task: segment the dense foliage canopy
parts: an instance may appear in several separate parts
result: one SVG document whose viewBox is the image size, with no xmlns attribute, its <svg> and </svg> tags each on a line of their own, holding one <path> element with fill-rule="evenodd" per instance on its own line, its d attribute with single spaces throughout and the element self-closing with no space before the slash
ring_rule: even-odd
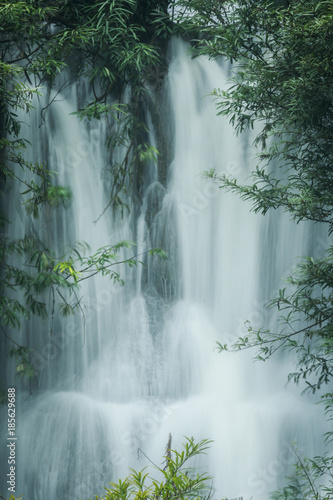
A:
<svg viewBox="0 0 333 500">
<path fill-rule="evenodd" d="M 18 109 L 31 110 L 33 97 L 40 94 L 43 88 L 51 88 L 58 74 L 70 67 L 66 78 L 88 78 L 94 98 L 78 111 L 79 118 L 96 119 L 107 114 L 110 127 L 107 145 L 111 148 L 121 145 L 128 149 L 122 162 L 114 161 L 111 167 L 112 185 L 108 207 L 121 208 L 124 204 L 121 194 L 128 181 L 146 161 L 156 158 L 157 150 L 145 141 L 147 129 L 140 116 L 140 106 L 149 85 L 156 81 L 156 74 L 163 64 L 165 44 L 171 32 L 171 22 L 167 13 L 167 1 L 150 1 L 143 4 L 134 0 L 89 2 L 60 0 L 52 3 L 40 1 L 0 1 L 0 128 L 0 157 L 1 189 L 4 194 L 12 181 L 17 184 L 28 215 L 37 219 L 41 211 L 69 203 L 72 195 L 68 187 L 58 185 L 54 180 L 55 173 L 50 171 L 47 165 L 36 162 L 28 163 L 23 155 L 27 144 L 20 134 L 21 123 L 17 113 Z M 101 249 L 91 256 L 86 256 L 87 245 L 75 242 L 73 248 L 59 255 L 34 235 L 28 234 L 16 241 L 7 236 L 8 226 L 7 214 L 2 209 L 0 216 L 4 230 L 0 248 L 1 279 L 0 315 L 2 332 L 8 337 L 8 330 L 19 328 L 22 319 L 26 320 L 33 315 L 47 317 L 45 292 L 52 293 L 53 302 L 56 290 L 61 313 L 66 316 L 81 308 L 76 292 L 81 281 L 99 272 L 116 281 L 123 282 L 114 267 L 118 262 L 120 249 L 133 246 L 127 242 L 120 242 Z M 34 377 L 34 369 L 30 362 L 30 351 L 10 334 L 12 344 L 11 355 L 16 357 L 19 375 Z M 130 257 L 121 260 L 123 264 L 135 265 L 138 260 L 133 251 Z M 130 98 L 124 103 L 123 92 L 130 82 Z M 30 269 L 23 266 L 24 261 Z"/>
<path fill-rule="evenodd" d="M 222 188 L 236 192 L 244 199 L 253 201 L 253 211 L 265 214 L 272 209 L 284 209 L 296 222 L 311 221 L 327 226 L 328 241 L 333 229 L 333 144 L 332 139 L 333 93 L 333 5 L 331 1 L 306 0 L 284 1 L 249 0 L 229 1 L 194 1 L 182 3 L 184 10 L 180 20 L 186 28 L 197 34 L 196 52 L 214 58 L 225 57 L 234 62 L 235 69 L 229 89 L 217 89 L 213 91 L 219 114 L 227 116 L 239 134 L 248 129 L 258 131 L 255 142 L 258 148 L 257 166 L 250 185 L 242 185 L 235 179 L 211 170 L 207 174 L 218 182 Z M 233 350 L 257 348 L 257 359 L 265 360 L 281 348 L 296 352 L 298 363 L 290 378 L 297 383 L 304 379 L 309 391 L 320 394 L 328 417 L 332 420 L 333 402 L 332 384 L 333 370 L 333 246 L 328 243 L 325 256 L 305 256 L 296 267 L 292 276 L 286 280 L 286 286 L 267 306 L 281 311 L 279 330 L 255 329 L 248 323 L 248 334 L 231 346 Z M 273 498 L 332 498 L 332 456 L 325 456 L 309 462 L 299 461 L 296 478 L 284 490 L 276 494 Z M 320 491 L 315 481 L 325 475 L 330 486 Z M 231 347 L 220 344 L 221 351 Z M 326 438 L 330 442 L 333 434 L 329 432 Z"/>
<path fill-rule="evenodd" d="M 193 438 L 187 440 L 183 446 L 184 449 L 180 452 L 171 449 L 171 444 L 172 438 L 170 433 L 166 451 L 164 467 L 154 466 L 154 472 L 138 471 L 132 470 L 130 475 L 126 479 L 121 480 L 117 483 L 110 483 L 110 488 L 106 488 L 106 496 L 102 498 L 97 496 L 94 500 L 109 500 L 138 499 L 143 500 L 151 498 L 155 498 L 159 500 L 167 500 L 171 498 L 199 499 L 210 500 L 209 481 L 211 478 L 207 475 L 196 472 L 195 469 L 188 466 L 188 461 L 199 455 L 204 454 L 209 445 L 210 441 L 204 439 L 196 444 Z M 155 473 L 162 479 L 155 479 Z"/>
<path fill-rule="evenodd" d="M 333 3 L 329 0 L 179 0 L 175 2 L 147 0 L 94 1 L 58 0 L 54 1 L 0 1 L 0 109 L 1 113 L 0 158 L 2 192 L 11 179 L 23 186 L 22 192 L 31 196 L 25 208 L 33 218 L 46 206 L 52 207 L 66 203 L 71 199 L 70 189 L 55 184 L 47 165 L 26 162 L 22 153 L 25 147 L 16 110 L 32 108 L 32 95 L 40 93 L 40 85 L 49 86 L 68 64 L 77 78 L 89 78 L 94 98 L 78 112 L 79 118 L 95 119 L 108 114 L 113 132 L 108 146 L 125 145 L 129 150 L 123 161 L 112 165 L 113 184 L 109 206 L 116 207 L 123 204 L 121 195 L 125 182 L 141 168 L 144 161 L 155 156 L 158 152 L 146 142 L 146 127 L 140 116 L 140 105 L 149 85 L 156 85 L 164 71 L 166 43 L 172 34 L 182 34 L 192 41 L 194 56 L 204 54 L 214 58 L 224 57 L 232 61 L 235 70 L 230 88 L 212 90 L 219 114 L 228 116 L 238 133 L 253 128 L 257 129 L 258 164 L 251 183 L 246 185 L 213 170 L 208 173 L 224 188 L 252 201 L 254 211 L 265 214 L 270 209 L 284 209 L 296 222 L 309 221 L 326 225 L 328 237 L 333 231 L 333 143 L 332 129 L 333 95 Z M 298 364 L 290 378 L 297 382 L 304 378 L 310 391 L 320 393 L 329 419 L 333 409 L 332 379 L 333 371 L 333 246 L 328 244 L 325 256 L 305 256 L 288 280 L 287 285 L 269 305 L 281 311 L 280 328 L 276 331 L 248 327 L 248 334 L 233 346 L 235 350 L 253 347 L 258 349 L 258 358 L 265 360 L 280 348 L 297 351 Z M 22 318 L 48 314 L 42 293 L 52 288 L 72 294 L 73 300 L 64 299 L 60 305 L 64 314 L 70 314 L 79 305 L 74 293 L 84 273 L 104 272 L 117 281 L 122 278 L 113 269 L 124 242 L 100 250 L 93 256 L 85 257 L 76 245 L 67 255 L 56 255 L 41 242 L 28 235 L 17 242 L 4 237 L 0 246 L 1 278 L 0 316 L 2 328 L 16 328 Z M 332 481 L 332 457 L 326 456 L 305 463 L 300 460 L 296 476 L 284 490 L 275 494 L 274 499 L 332 498 L 331 484 L 321 491 L 317 483 L 323 476 Z M 33 375 L 28 350 L 17 344 L 13 350 L 25 374 Z M 25 257 L 32 266 L 29 273 L 10 263 L 13 254 Z M 133 475 L 126 487 L 138 486 L 143 476 Z M 128 82 L 131 86 L 131 98 L 125 104 L 122 97 Z M 14 297 L 17 288 L 24 292 L 24 302 Z M 6 214 L 1 213 L 3 227 L 7 225 Z M 129 257 L 128 262 L 133 265 L 137 259 Z"/>
<path fill-rule="evenodd" d="M 197 22 L 208 36 L 198 42 L 198 51 L 213 57 L 226 56 L 235 61 L 237 69 L 233 78 L 233 84 L 229 90 L 214 89 L 218 112 L 229 117 L 236 130 L 240 132 L 255 125 L 260 128 L 255 142 L 262 147 L 258 152 L 258 165 L 251 185 L 239 185 L 237 181 L 212 171 L 208 174 L 217 179 L 225 189 L 238 192 L 243 199 L 252 199 L 254 211 L 265 213 L 270 209 L 284 208 L 296 222 L 307 220 L 326 224 L 328 235 L 333 231 L 333 166 L 332 120 L 333 112 L 333 6 L 331 2 L 299 0 L 275 5 L 271 2 L 209 2 L 203 9 L 199 1 L 197 6 L 190 4 L 200 13 L 186 22 Z M 293 294 L 287 297 L 285 289 L 270 305 L 284 311 L 281 330 L 276 334 L 260 330 L 255 332 L 249 327 L 250 335 L 238 343 L 237 347 L 260 346 L 260 356 L 266 359 L 280 345 L 299 352 L 300 370 L 292 376 L 296 380 L 317 374 L 308 380 L 309 387 L 314 390 L 331 381 L 333 373 L 332 343 L 333 339 L 332 279 L 333 247 L 329 246 L 324 257 L 316 259 L 310 256 L 303 259 L 288 282 L 295 288 Z"/>
</svg>

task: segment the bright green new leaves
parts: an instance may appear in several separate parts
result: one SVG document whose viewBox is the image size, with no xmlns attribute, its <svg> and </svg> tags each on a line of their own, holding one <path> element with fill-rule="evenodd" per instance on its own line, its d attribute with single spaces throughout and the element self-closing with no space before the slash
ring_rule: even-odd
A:
<svg viewBox="0 0 333 500">
<path fill-rule="evenodd" d="M 34 315 L 44 319 L 51 315 L 51 323 L 57 309 L 64 318 L 81 311 L 83 302 L 79 294 L 82 282 L 95 276 L 100 275 L 109 279 L 115 284 L 122 286 L 125 282 L 117 269 L 124 265 L 130 267 L 144 264 L 140 259 L 147 254 L 161 258 L 166 259 L 166 254 L 163 250 L 156 248 L 139 255 L 134 254 L 134 243 L 125 241 L 99 248 L 93 255 L 85 255 L 90 249 L 86 243 L 75 243 L 63 256 L 56 256 L 53 251 L 47 248 L 38 239 L 26 237 L 17 241 L 4 240 L 0 250 L 0 265 L 2 269 L 0 308 L 0 326 L 4 334 L 9 338 L 4 329 L 11 330 L 20 328 L 22 320 L 26 321 Z M 29 365 L 30 353 L 29 349 L 10 338 L 14 345 L 11 352 L 20 366 L 19 375 L 30 377 L 33 373 L 33 367 Z M 48 311 L 50 302 L 52 314 Z M 15 257 L 15 265 L 10 263 Z M 27 355 L 22 362 L 22 354 Z"/>
<path fill-rule="evenodd" d="M 33 238 L 25 238 L 21 240 L 4 242 L 2 249 L 2 256 L 0 262 L 4 273 L 2 284 L 3 288 L 13 294 L 17 291 L 24 291 L 25 304 L 14 298 L 1 297 L 0 319 L 3 325 L 15 327 L 20 325 L 20 315 L 25 319 L 34 314 L 45 318 L 47 314 L 46 300 L 43 294 L 57 292 L 61 300 L 60 306 L 69 305 L 63 294 L 67 292 L 70 296 L 75 295 L 80 282 L 98 274 L 109 277 L 113 282 L 124 283 L 119 274 L 113 267 L 125 264 L 131 267 L 140 262 L 138 256 L 120 257 L 121 250 L 133 248 L 133 244 L 126 241 L 101 248 L 93 255 L 85 256 L 83 252 L 89 248 L 86 243 L 76 244 L 62 257 L 56 257 L 51 250 L 43 246 L 41 242 Z M 9 257 L 14 255 L 18 258 L 22 258 L 22 266 L 8 264 Z M 79 304 L 78 299 L 72 307 L 73 311 Z M 156 253 L 164 253 L 156 249 Z M 63 311 L 68 313 L 67 308 Z"/>
<path fill-rule="evenodd" d="M 141 116 L 142 106 L 150 84 L 154 82 L 154 73 L 164 62 L 165 43 L 171 32 L 167 1 L 162 0 L 140 3 L 135 0 L 105 1 L 58 0 L 50 3 L 25 1 L 0 0 L 0 178 L 2 191 L 6 191 L 9 182 L 18 196 L 28 215 L 35 219 L 44 215 L 49 219 L 51 210 L 66 208 L 73 197 L 70 189 L 57 183 L 57 173 L 48 170 L 42 159 L 37 158 L 31 163 L 23 159 L 27 141 L 21 135 L 21 121 L 17 110 L 29 111 L 33 109 L 33 97 L 52 87 L 55 77 L 69 65 L 77 78 L 89 78 L 91 101 L 85 102 L 77 113 L 80 119 L 105 119 L 108 126 L 107 145 L 110 149 L 110 185 L 109 202 L 100 216 L 110 207 L 123 211 L 128 208 L 125 199 L 134 177 L 139 182 L 143 170 L 148 162 L 156 162 L 158 151 L 148 143 L 148 130 Z M 123 242 L 97 250 L 94 255 L 87 256 L 87 249 L 77 243 L 61 255 L 37 238 L 26 237 L 16 241 L 3 238 L 0 247 L 1 280 L 0 317 L 2 329 L 19 329 L 22 322 L 34 316 L 46 318 L 50 309 L 52 320 L 57 308 L 64 317 L 73 314 L 80 308 L 81 299 L 77 295 L 81 282 L 97 274 L 101 274 L 118 283 L 124 283 L 115 267 L 119 264 L 134 266 L 140 261 L 138 256 L 125 257 L 125 250 L 133 245 Z M 26 361 L 22 362 L 22 348 L 10 334 L 21 373 L 28 372 Z M 8 215 L 0 211 L 0 221 L 7 235 Z M 152 253 L 165 257 L 162 251 L 155 249 Z M 125 103 L 124 92 L 127 86 L 127 95 Z"/>
<path fill-rule="evenodd" d="M 35 371 L 33 367 L 31 362 L 31 358 L 32 350 L 23 346 L 12 347 L 9 353 L 9 355 L 15 359 L 16 365 L 17 375 L 21 377 L 25 377 L 27 379 L 32 379 L 35 375 Z"/>
<path fill-rule="evenodd" d="M 194 457 L 203 454 L 208 448 L 211 441 L 205 440 L 195 443 L 193 438 L 186 438 L 183 451 L 178 452 L 167 447 L 164 468 L 156 467 L 156 474 L 163 479 L 154 479 L 154 472 L 150 473 L 145 470 L 137 472 L 131 469 L 131 474 L 126 478 L 115 483 L 110 483 L 110 488 L 106 488 L 106 495 L 103 497 L 95 497 L 95 500 L 144 500 L 148 499 L 167 500 L 171 498 L 176 498 L 181 500 L 205 498 L 209 489 L 208 481 L 212 478 L 205 474 L 199 474 L 193 469 L 188 467 L 187 462 Z M 169 441 L 171 447 L 171 435 Z"/>
</svg>

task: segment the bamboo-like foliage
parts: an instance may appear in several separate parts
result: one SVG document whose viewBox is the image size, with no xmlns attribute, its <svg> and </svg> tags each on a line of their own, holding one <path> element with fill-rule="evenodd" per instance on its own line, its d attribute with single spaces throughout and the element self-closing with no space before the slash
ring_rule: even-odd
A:
<svg viewBox="0 0 333 500">
<path fill-rule="evenodd" d="M 248 185 L 242 184 L 236 179 L 215 171 L 214 165 L 209 165 L 206 174 L 217 182 L 223 188 L 251 201 L 254 211 L 265 214 L 270 210 L 284 209 L 295 222 L 312 221 L 326 226 L 328 236 L 333 232 L 333 143 L 332 139 L 333 111 L 333 3 L 325 0 L 254 0 L 212 0 L 208 2 L 195 0 L 182 3 L 178 21 L 193 33 L 196 54 L 205 54 L 212 58 L 224 57 L 235 64 L 228 89 L 215 89 L 212 94 L 216 101 L 217 113 L 228 118 L 238 133 L 254 129 L 257 134 L 254 144 L 257 148 L 257 166 Z M 265 361 L 280 349 L 297 352 L 297 365 L 288 378 L 296 382 L 305 381 L 307 390 L 315 393 L 319 390 L 329 420 L 332 414 L 333 345 L 333 284 L 332 280 L 333 260 L 333 247 L 328 245 L 324 257 L 310 255 L 300 259 L 293 274 L 286 281 L 286 286 L 268 305 L 269 310 L 280 310 L 278 329 L 255 328 L 247 321 L 247 334 L 237 340 L 233 346 L 218 344 L 221 350 L 241 350 L 251 348 L 256 350 L 256 359 Z M 313 461 L 299 463 L 292 483 L 273 497 L 288 499 L 329 499 L 332 494 L 332 485 L 321 491 L 311 479 L 310 472 L 316 474 L 316 482 L 323 476 L 331 482 L 331 457 L 318 457 Z M 330 431 L 326 436 L 328 441 L 333 437 Z"/>
<path fill-rule="evenodd" d="M 93 500 L 129 500 L 150 499 L 161 500 L 182 499 L 209 500 L 211 497 L 211 488 L 209 484 L 211 477 L 204 473 L 197 473 L 194 468 L 188 465 L 188 461 L 197 456 L 204 454 L 208 448 L 211 441 L 205 439 L 195 443 L 194 438 L 186 438 L 182 451 L 178 452 L 167 447 L 167 453 L 165 457 L 166 467 L 154 467 L 155 472 L 146 472 L 147 468 L 140 471 L 136 471 L 132 469 L 130 475 L 126 478 L 117 482 L 110 483 L 110 487 L 106 489 L 106 495 L 103 497 L 97 497 Z M 163 479 L 154 479 L 155 474 Z M 169 441 L 167 446 L 171 445 L 171 440 L 169 436 Z"/>
<path fill-rule="evenodd" d="M 123 161 L 110 161 L 110 200 L 101 216 L 108 209 L 127 209 L 123 193 L 129 189 L 133 176 L 139 177 L 146 163 L 157 159 L 158 151 L 146 141 L 148 129 L 140 116 L 140 107 L 155 70 L 164 63 L 164 45 L 171 32 L 167 1 L 150 1 L 143 4 L 135 0 L 97 1 L 58 0 L 54 2 L 0 1 L 0 173 L 1 191 L 5 197 L 8 180 L 17 185 L 28 217 L 37 219 L 43 211 L 59 207 L 64 210 L 73 198 L 70 189 L 57 183 L 57 174 L 49 170 L 47 165 L 35 161 L 30 163 L 25 160 L 24 153 L 27 143 L 21 132 L 21 125 L 17 113 L 19 109 L 30 112 L 33 107 L 33 98 L 40 95 L 42 87 L 51 88 L 58 74 L 70 66 L 79 78 L 88 79 L 93 99 L 77 112 L 79 119 L 97 120 L 103 117 L 110 127 L 107 145 L 110 149 L 121 146 L 127 150 Z M 34 315 L 44 318 L 49 314 L 54 314 L 54 303 L 56 296 L 61 315 L 67 316 L 80 310 L 80 300 L 77 294 L 81 281 L 98 273 L 122 284 L 122 280 L 115 266 L 120 264 L 135 265 L 140 261 L 133 250 L 127 257 L 119 257 L 121 249 L 134 247 L 130 242 L 115 242 L 88 257 L 88 243 L 76 242 L 70 249 L 64 249 L 61 255 L 30 233 L 17 242 L 8 237 L 8 221 L 6 211 L 0 211 L 3 236 L 0 247 L 0 325 L 2 332 L 11 342 L 10 354 L 16 358 L 18 374 L 29 377 L 35 374 L 30 362 L 30 350 L 22 344 L 15 331 L 23 321 Z M 130 84 L 130 98 L 123 102 L 123 91 Z M 153 253 L 165 254 L 156 249 Z M 51 302 L 51 312 L 46 304 Z M 56 105 L 51 101 L 48 106 Z"/>
</svg>

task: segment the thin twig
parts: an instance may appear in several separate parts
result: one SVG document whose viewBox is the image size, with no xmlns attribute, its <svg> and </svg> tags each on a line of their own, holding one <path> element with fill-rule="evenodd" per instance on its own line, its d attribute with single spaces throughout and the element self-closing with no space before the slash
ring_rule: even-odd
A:
<svg viewBox="0 0 333 500">
<path fill-rule="evenodd" d="M 141 452 L 149 461 L 152 465 L 153 465 L 158 469 L 160 469 L 160 467 L 159 467 L 145 454 L 141 448 L 139 448 L 137 449 L 138 459 L 139 457 L 139 452 Z"/>
<path fill-rule="evenodd" d="M 3 326 L 1 324 L 1 328 L 2 332 L 6 338 L 12 342 L 17 346 L 19 347 L 23 347 L 23 346 L 19 344 L 10 337 L 8 336 L 4 330 Z"/>
</svg>

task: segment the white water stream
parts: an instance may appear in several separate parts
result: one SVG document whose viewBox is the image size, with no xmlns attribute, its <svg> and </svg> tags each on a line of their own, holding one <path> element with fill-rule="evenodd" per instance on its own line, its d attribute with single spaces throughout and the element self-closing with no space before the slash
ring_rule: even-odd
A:
<svg viewBox="0 0 333 500">
<path fill-rule="evenodd" d="M 86 240 L 94 249 L 123 240 L 136 241 L 138 254 L 152 247 L 164 247 L 170 256 L 166 264 L 157 257 L 147 260 L 145 267 L 119 269 L 126 283 L 123 289 L 100 277 L 85 283 L 80 294 L 85 311 L 85 319 L 78 315 L 62 323 L 56 319 L 50 336 L 50 321 L 27 324 L 25 336 L 35 351 L 34 359 L 39 375 L 31 395 L 24 387 L 18 400 L 17 435 L 17 494 L 25 493 L 25 500 L 82 500 L 102 493 L 109 481 L 126 477 L 129 466 L 137 469 L 150 464 L 139 448 L 155 463 L 161 464 L 169 433 L 173 435 L 173 448 L 180 449 L 185 436 L 214 440 L 206 458 L 196 464 L 214 476 L 215 498 L 265 499 L 279 485 L 295 459 L 289 444 L 296 440 L 308 455 L 320 451 L 315 444 L 322 431 L 317 408 L 293 386 L 286 387 L 286 377 L 292 366 L 289 357 L 279 357 L 264 364 L 252 363 L 252 353 L 218 354 L 215 341 L 226 343 L 245 333 L 244 320 L 266 326 L 273 321 L 262 306 L 282 284 L 278 278 L 288 275 L 297 256 L 317 251 L 321 244 L 320 233 L 307 224 L 294 225 L 281 213 L 263 217 L 250 213 L 250 206 L 201 177 L 202 171 L 213 168 L 245 179 L 253 169 L 251 139 L 237 137 L 225 119 L 218 117 L 212 99 L 204 96 L 225 84 L 227 73 L 218 63 L 188 57 L 186 44 L 174 41 L 166 89 L 169 100 L 168 118 L 173 134 L 173 159 L 166 186 L 161 186 L 155 164 L 147 166 L 142 202 L 130 201 L 130 213 L 113 217 L 110 210 L 94 224 L 108 202 L 108 152 L 104 145 L 106 129 L 103 121 L 88 126 L 69 114 L 77 108 L 77 96 L 85 90 L 75 86 L 59 95 L 45 113 L 45 122 L 42 127 L 39 113 L 31 120 L 30 129 L 21 131 L 34 145 L 31 157 L 48 163 L 49 168 L 58 172 L 58 183 L 72 186 L 74 201 L 67 210 L 57 208 L 55 218 L 37 221 L 29 228 L 48 238 L 50 246 Z M 15 225 L 16 237 L 22 235 L 25 217 L 22 210 Z M 6 497 L 6 485 L 3 481 L 0 493 Z M 155 142 L 153 127 L 150 142 Z"/>
</svg>

